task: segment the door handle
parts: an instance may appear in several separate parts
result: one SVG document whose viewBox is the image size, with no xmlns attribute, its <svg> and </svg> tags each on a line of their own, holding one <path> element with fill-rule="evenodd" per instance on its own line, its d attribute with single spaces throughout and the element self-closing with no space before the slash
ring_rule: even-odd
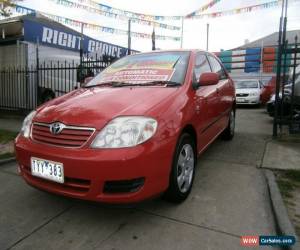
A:
<svg viewBox="0 0 300 250">
<path fill-rule="evenodd" d="M 216 92 L 218 95 L 220 91 L 219 88 L 216 88 Z"/>
</svg>

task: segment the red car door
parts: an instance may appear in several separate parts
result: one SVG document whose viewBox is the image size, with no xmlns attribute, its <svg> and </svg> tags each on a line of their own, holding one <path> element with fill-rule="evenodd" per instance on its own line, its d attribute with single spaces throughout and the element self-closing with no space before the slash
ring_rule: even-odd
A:
<svg viewBox="0 0 300 250">
<path fill-rule="evenodd" d="M 220 80 L 217 86 L 217 93 L 219 98 L 218 109 L 219 110 L 218 125 L 219 130 L 222 130 L 227 126 L 228 122 L 228 115 L 232 107 L 232 101 L 233 103 L 232 94 L 232 83 L 230 79 L 225 72 L 222 65 L 221 64 L 214 56 L 210 55 L 208 55 L 209 62 L 211 66 L 212 70 L 212 72 L 219 74 Z"/>
<path fill-rule="evenodd" d="M 207 145 L 215 138 L 217 132 L 216 123 L 217 118 L 219 115 L 219 111 L 218 107 L 219 103 L 219 97 L 217 93 L 217 85 L 213 85 L 209 86 L 200 86 L 195 90 L 194 94 L 195 122 L 196 120 L 197 134 L 199 135 L 198 140 L 199 149 L 200 151 L 204 150 Z M 205 52 L 197 52 L 195 62 L 193 73 L 194 74 L 193 79 L 194 82 L 199 82 L 200 75 L 205 72 L 211 72 L 211 68 L 209 64 Z"/>
</svg>

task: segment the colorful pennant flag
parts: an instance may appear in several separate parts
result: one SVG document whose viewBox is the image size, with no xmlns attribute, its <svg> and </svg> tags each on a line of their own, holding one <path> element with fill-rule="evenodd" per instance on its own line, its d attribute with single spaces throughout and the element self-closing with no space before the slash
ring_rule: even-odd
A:
<svg viewBox="0 0 300 250">
<path fill-rule="evenodd" d="M 198 15 L 208 9 L 212 7 L 216 4 L 222 0 L 213 0 L 208 3 L 204 5 L 198 9 L 191 13 L 187 15 L 186 14 L 186 18 L 190 18 L 196 15 Z"/>
<path fill-rule="evenodd" d="M 181 28 L 177 26 L 161 23 L 152 20 L 146 19 L 143 18 L 143 16 L 135 17 L 129 17 L 126 15 L 121 13 L 114 13 L 110 11 L 106 10 L 108 8 L 102 9 L 98 6 L 97 8 L 95 7 L 88 6 L 83 4 L 68 0 L 49 0 L 56 3 L 57 4 L 67 7 L 80 9 L 85 10 L 89 12 L 98 14 L 107 17 L 118 19 L 125 21 L 131 20 L 131 22 L 136 23 L 143 25 L 145 25 L 157 27 L 164 29 L 175 30 L 180 30 Z"/>
<path fill-rule="evenodd" d="M 189 15 L 185 17 L 188 19 L 194 19 L 209 18 L 213 18 L 231 15 L 245 13 L 247 13 L 263 9 L 271 8 L 280 6 L 282 0 L 276 0 L 274 1 L 273 1 L 261 4 L 252 5 L 250 6 L 233 9 L 217 12 L 201 14 Z M 294 1 L 300 1 L 298 0 L 291 0 Z"/>
<path fill-rule="evenodd" d="M 138 18 L 150 21 L 154 21 L 173 20 L 179 20 L 183 17 L 179 16 L 165 16 L 149 15 L 128 11 L 127 11 L 109 6 L 107 5 L 101 4 L 93 0 L 77 0 L 78 2 L 87 4 L 94 7 L 99 7 L 101 10 L 116 14 L 128 16 L 126 17 L 131 18 Z"/>
</svg>

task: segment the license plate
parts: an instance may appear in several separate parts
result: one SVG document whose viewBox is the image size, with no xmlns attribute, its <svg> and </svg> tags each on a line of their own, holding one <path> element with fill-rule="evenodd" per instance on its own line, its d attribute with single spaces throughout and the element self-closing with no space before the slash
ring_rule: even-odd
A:
<svg viewBox="0 0 300 250">
<path fill-rule="evenodd" d="M 61 163 L 56 162 L 37 158 L 32 157 L 31 160 L 31 169 L 32 175 L 46 179 L 56 182 L 60 183 L 64 183 L 64 171 L 63 164 Z"/>
<path fill-rule="evenodd" d="M 241 102 L 242 103 L 246 101 L 244 98 L 239 98 L 238 97 L 237 102 Z"/>
</svg>

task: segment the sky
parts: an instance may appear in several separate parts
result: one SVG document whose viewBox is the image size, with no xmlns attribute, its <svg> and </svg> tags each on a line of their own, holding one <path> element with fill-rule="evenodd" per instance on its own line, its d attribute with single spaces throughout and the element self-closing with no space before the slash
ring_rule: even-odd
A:
<svg viewBox="0 0 300 250">
<path fill-rule="evenodd" d="M 190 48 L 206 49 L 206 29 L 208 23 L 209 25 L 209 51 L 218 51 L 234 48 L 244 44 L 245 40 L 253 41 L 262 37 L 278 31 L 279 27 L 280 7 L 275 7 L 246 13 L 214 18 L 192 19 L 187 19 L 184 21 L 183 42 L 183 48 L 192 49 Z M 109 0 L 93 0 L 116 8 L 152 15 L 187 15 L 210 1 L 211 0 Z M 122 20 L 104 17 L 83 10 L 70 8 L 55 4 L 56 0 L 24 0 L 20 5 L 40 11 L 73 19 L 89 23 L 94 23 L 99 25 L 127 30 L 127 22 Z M 274 0 L 222 0 L 204 13 L 210 13 L 248 6 L 272 1 Z M 107 42 L 127 47 L 127 36 L 106 33 L 102 33 L 86 29 L 84 33 L 94 38 Z M 288 30 L 293 30 L 300 29 L 300 0 L 290 0 L 288 11 Z M 147 51 L 151 50 L 151 39 L 132 38 L 132 48 L 141 51 Z M 156 40 L 156 47 L 162 49 L 173 49 L 180 48 L 180 42 L 167 40 Z M 154 27 L 136 24 L 132 24 L 132 31 L 141 32 L 151 34 Z M 156 28 L 156 34 L 161 35 L 180 36 L 181 32 Z M 181 21 L 169 21 L 166 23 L 174 25 L 181 26 Z M 76 2 L 77 0 L 71 0 Z"/>
</svg>

